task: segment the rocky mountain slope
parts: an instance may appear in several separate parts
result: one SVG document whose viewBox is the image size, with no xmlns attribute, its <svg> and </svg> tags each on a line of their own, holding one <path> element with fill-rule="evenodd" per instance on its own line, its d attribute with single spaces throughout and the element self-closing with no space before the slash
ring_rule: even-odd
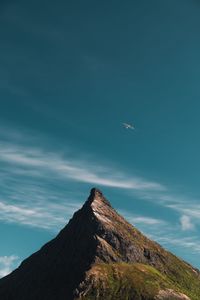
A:
<svg viewBox="0 0 200 300">
<path fill-rule="evenodd" d="M 164 249 L 158 244 L 150 240 L 118 214 L 98 189 L 93 188 L 89 197 L 81 209 L 77 211 L 64 229 L 56 237 L 27 259 L 13 272 L 0 280 L 0 299 L 5 300 L 95 300 L 176 300 L 200 300 L 200 275 L 199 271 Z"/>
</svg>

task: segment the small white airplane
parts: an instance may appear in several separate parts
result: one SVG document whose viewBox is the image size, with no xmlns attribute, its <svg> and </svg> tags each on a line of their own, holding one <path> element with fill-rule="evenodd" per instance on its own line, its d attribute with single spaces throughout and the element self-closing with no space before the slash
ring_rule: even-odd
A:
<svg viewBox="0 0 200 300">
<path fill-rule="evenodd" d="M 130 129 L 135 130 L 135 127 L 133 125 L 126 123 L 122 123 L 123 127 L 127 129 Z"/>
</svg>

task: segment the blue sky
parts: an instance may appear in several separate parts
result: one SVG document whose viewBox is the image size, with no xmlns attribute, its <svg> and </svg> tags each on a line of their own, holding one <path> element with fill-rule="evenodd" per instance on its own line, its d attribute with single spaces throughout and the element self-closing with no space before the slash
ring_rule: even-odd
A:
<svg viewBox="0 0 200 300">
<path fill-rule="evenodd" d="M 85 201 L 92 186 L 99 187 L 117 210 L 147 235 L 195 266 L 199 267 L 200 245 L 200 192 L 199 188 L 200 158 L 199 120 L 200 106 L 200 59 L 199 15 L 200 7 L 198 1 L 174 0 L 162 1 L 158 0 L 126 1 L 60 1 L 35 1 L 31 3 L 22 0 L 17 2 L 11 1 L 0 1 L 0 160 L 0 230 L 1 236 L 0 259 L 0 277 L 5 275 L 18 265 L 22 260 L 55 236 L 73 214 Z M 135 125 L 136 131 L 126 130 L 122 127 L 121 122 L 129 122 Z"/>
</svg>

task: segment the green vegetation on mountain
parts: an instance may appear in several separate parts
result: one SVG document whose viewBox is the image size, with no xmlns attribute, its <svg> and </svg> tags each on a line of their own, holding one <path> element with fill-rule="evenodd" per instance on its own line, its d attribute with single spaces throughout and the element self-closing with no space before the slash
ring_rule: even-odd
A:
<svg viewBox="0 0 200 300">
<path fill-rule="evenodd" d="M 133 264 L 127 263 L 112 263 L 108 264 L 104 263 L 100 263 L 93 266 L 93 267 L 89 272 L 87 276 L 87 292 L 78 299 L 84 300 L 117 300 L 151 300 L 155 299 L 160 290 L 165 290 L 169 289 L 172 290 L 178 294 L 181 293 L 187 295 L 192 300 L 199 300 L 200 290 L 199 280 L 194 278 L 189 271 L 184 272 L 180 277 L 176 278 L 174 274 L 168 275 L 164 275 L 151 266 L 138 263 Z M 171 300 L 179 298 L 166 298 Z M 175 267 L 178 271 L 178 266 Z"/>
</svg>

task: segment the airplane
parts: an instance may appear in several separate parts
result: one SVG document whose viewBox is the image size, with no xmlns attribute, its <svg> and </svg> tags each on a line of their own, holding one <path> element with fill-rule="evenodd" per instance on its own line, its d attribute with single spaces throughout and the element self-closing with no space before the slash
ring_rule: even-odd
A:
<svg viewBox="0 0 200 300">
<path fill-rule="evenodd" d="M 121 124 L 125 127 L 123 128 L 135 130 L 135 127 L 132 125 L 127 123 L 123 123 Z"/>
</svg>

